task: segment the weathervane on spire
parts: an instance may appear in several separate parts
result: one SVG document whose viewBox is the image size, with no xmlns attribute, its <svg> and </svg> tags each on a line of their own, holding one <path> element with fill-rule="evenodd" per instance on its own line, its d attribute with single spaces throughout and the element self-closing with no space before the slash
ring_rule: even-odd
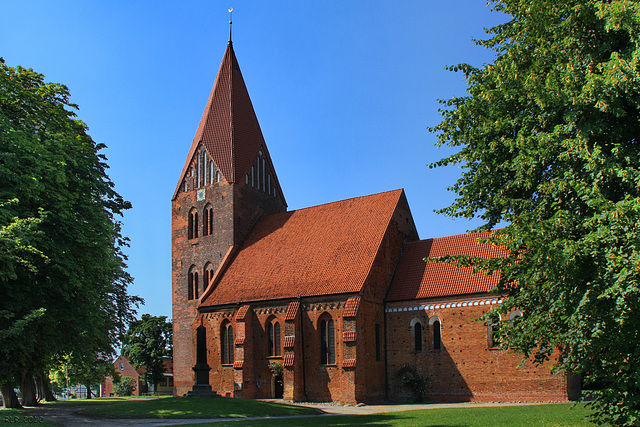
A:
<svg viewBox="0 0 640 427">
<path fill-rule="evenodd" d="M 228 10 L 229 14 L 229 43 L 233 42 L 232 41 L 232 16 L 233 8 L 229 8 Z"/>
</svg>

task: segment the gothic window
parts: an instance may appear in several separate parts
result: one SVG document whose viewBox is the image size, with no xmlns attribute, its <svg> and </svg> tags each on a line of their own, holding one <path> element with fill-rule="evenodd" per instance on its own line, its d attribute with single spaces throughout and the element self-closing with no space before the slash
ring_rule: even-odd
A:
<svg viewBox="0 0 640 427">
<path fill-rule="evenodd" d="M 188 275 L 188 299 L 190 300 L 197 299 L 199 293 L 198 282 L 199 284 L 198 277 L 198 273 L 194 265 L 192 265 L 189 270 Z"/>
<path fill-rule="evenodd" d="M 212 263 L 207 263 L 205 266 L 204 271 L 204 275 L 202 287 L 202 291 L 204 292 L 209 285 L 212 279 L 214 274 L 214 270 L 212 265 L 210 264 Z"/>
<path fill-rule="evenodd" d="M 206 167 L 208 162 L 207 159 L 207 152 L 201 146 L 201 167 L 202 171 L 201 176 L 201 183 L 200 187 L 206 186 L 207 182 L 207 167 Z"/>
<path fill-rule="evenodd" d="M 214 184 L 217 180 L 215 171 L 215 167 L 213 161 L 211 161 L 210 159 L 208 168 L 209 172 L 209 176 L 210 184 Z"/>
<path fill-rule="evenodd" d="M 230 322 L 228 321 L 223 322 L 221 326 L 221 345 L 222 365 L 228 365 L 233 364 L 234 360 L 234 341 L 233 328 Z"/>
<path fill-rule="evenodd" d="M 437 350 L 441 349 L 441 324 L 440 319 L 436 316 L 435 316 L 430 319 L 429 320 L 429 325 L 432 326 L 433 330 L 433 350 Z"/>
<path fill-rule="evenodd" d="M 262 153 L 260 151 L 262 165 L 261 172 L 261 176 L 262 184 L 261 188 L 264 192 L 266 188 L 266 178 L 265 180 L 266 172 L 266 161 L 264 157 L 262 157 Z"/>
<path fill-rule="evenodd" d="M 375 345 L 376 357 L 376 361 L 381 361 L 382 357 L 381 326 L 380 324 L 375 324 Z"/>
<path fill-rule="evenodd" d="M 335 364 L 335 340 L 334 321 L 330 318 L 325 318 L 320 321 L 320 364 L 326 365 Z"/>
<path fill-rule="evenodd" d="M 221 178 L 221 175 L 219 171 L 217 171 L 215 175 L 215 178 L 216 182 L 220 182 Z"/>
<path fill-rule="evenodd" d="M 188 239 L 198 238 L 198 213 L 196 209 L 195 208 L 191 210 L 190 211 L 188 217 Z"/>
<path fill-rule="evenodd" d="M 269 356 L 281 356 L 281 330 L 280 323 L 274 320 L 267 324 L 268 343 L 269 351 Z"/>
<path fill-rule="evenodd" d="M 207 204 L 204 209 L 203 214 L 202 235 L 207 236 L 213 234 L 213 209 L 211 205 Z"/>
</svg>

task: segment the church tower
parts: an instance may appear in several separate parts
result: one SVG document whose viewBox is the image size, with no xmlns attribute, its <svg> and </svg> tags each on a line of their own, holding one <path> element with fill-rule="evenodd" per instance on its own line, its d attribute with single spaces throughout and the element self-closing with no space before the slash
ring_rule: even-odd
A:
<svg viewBox="0 0 640 427">
<path fill-rule="evenodd" d="M 195 363 L 194 324 L 200 299 L 216 274 L 232 256 L 254 224 L 261 216 L 286 211 L 286 203 L 236 58 L 231 40 L 227 46 L 223 59 L 172 199 L 172 287 L 174 343 L 174 390 L 177 395 L 184 395 L 193 386 L 193 372 L 191 368 Z"/>
</svg>

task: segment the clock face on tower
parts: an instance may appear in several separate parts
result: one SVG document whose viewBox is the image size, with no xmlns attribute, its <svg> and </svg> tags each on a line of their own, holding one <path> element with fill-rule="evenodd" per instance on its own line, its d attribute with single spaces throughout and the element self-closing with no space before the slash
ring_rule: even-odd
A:
<svg viewBox="0 0 640 427">
<path fill-rule="evenodd" d="M 206 189 L 202 188 L 197 190 L 197 201 L 201 201 L 205 200 L 206 194 Z"/>
</svg>

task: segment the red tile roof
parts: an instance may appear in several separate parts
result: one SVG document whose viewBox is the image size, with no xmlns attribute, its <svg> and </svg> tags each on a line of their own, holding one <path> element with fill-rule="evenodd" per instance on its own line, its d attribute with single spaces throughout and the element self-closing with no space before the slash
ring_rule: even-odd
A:
<svg viewBox="0 0 640 427">
<path fill-rule="evenodd" d="M 294 301 L 289 304 L 286 313 L 285 317 L 285 321 L 289 321 L 294 320 L 298 312 L 300 304 L 299 301 Z"/>
<path fill-rule="evenodd" d="M 245 305 L 241 307 L 240 307 L 237 313 L 236 312 L 235 320 L 238 321 L 242 321 L 246 320 L 246 316 L 249 311 L 250 307 L 249 305 Z"/>
<path fill-rule="evenodd" d="M 360 297 L 352 297 L 347 300 L 345 307 L 343 311 L 343 317 L 347 318 L 348 317 L 355 317 L 356 315 L 360 299 Z"/>
<path fill-rule="evenodd" d="M 284 356 L 283 365 L 285 367 L 290 367 L 294 366 L 294 354 L 287 354 Z"/>
<path fill-rule="evenodd" d="M 424 257 L 436 257 L 448 255 L 467 255 L 482 258 L 492 258 L 506 256 L 504 250 L 497 246 L 478 243 L 478 239 L 489 237 L 489 232 L 442 237 L 407 243 L 402 256 L 394 279 L 387 296 L 387 301 L 396 301 L 486 292 L 495 287 L 499 279 L 498 275 L 487 276 L 483 273 L 473 273 L 473 267 L 460 267 L 444 262 L 423 262 Z"/>
<path fill-rule="evenodd" d="M 286 206 L 281 188 L 279 183 L 245 84 L 231 43 L 228 43 L 223 59 L 192 144 L 173 196 L 175 200 L 192 159 L 201 142 L 228 183 L 239 183 L 244 181 L 245 174 L 249 171 L 251 165 L 260 150 L 262 150 L 274 180 L 278 195 Z"/>
<path fill-rule="evenodd" d="M 403 192 L 402 189 L 388 192 L 350 199 L 289 212 L 270 215 L 261 218 L 251 231 L 239 249 L 236 256 L 222 276 L 218 284 L 204 300 L 201 305 L 216 305 L 252 301 L 359 292 L 367 278 L 380 245 Z"/>
<path fill-rule="evenodd" d="M 346 359 L 348 360 L 343 360 L 342 367 L 345 368 L 354 368 L 356 365 L 356 360 L 354 359 Z"/>
<path fill-rule="evenodd" d="M 343 342 L 352 342 L 356 341 L 356 332 L 354 331 L 346 331 L 344 332 L 343 333 Z"/>
<path fill-rule="evenodd" d="M 295 341 L 295 336 L 291 335 L 293 336 L 285 336 L 283 343 L 283 347 L 286 348 L 290 348 L 294 347 Z"/>
</svg>

